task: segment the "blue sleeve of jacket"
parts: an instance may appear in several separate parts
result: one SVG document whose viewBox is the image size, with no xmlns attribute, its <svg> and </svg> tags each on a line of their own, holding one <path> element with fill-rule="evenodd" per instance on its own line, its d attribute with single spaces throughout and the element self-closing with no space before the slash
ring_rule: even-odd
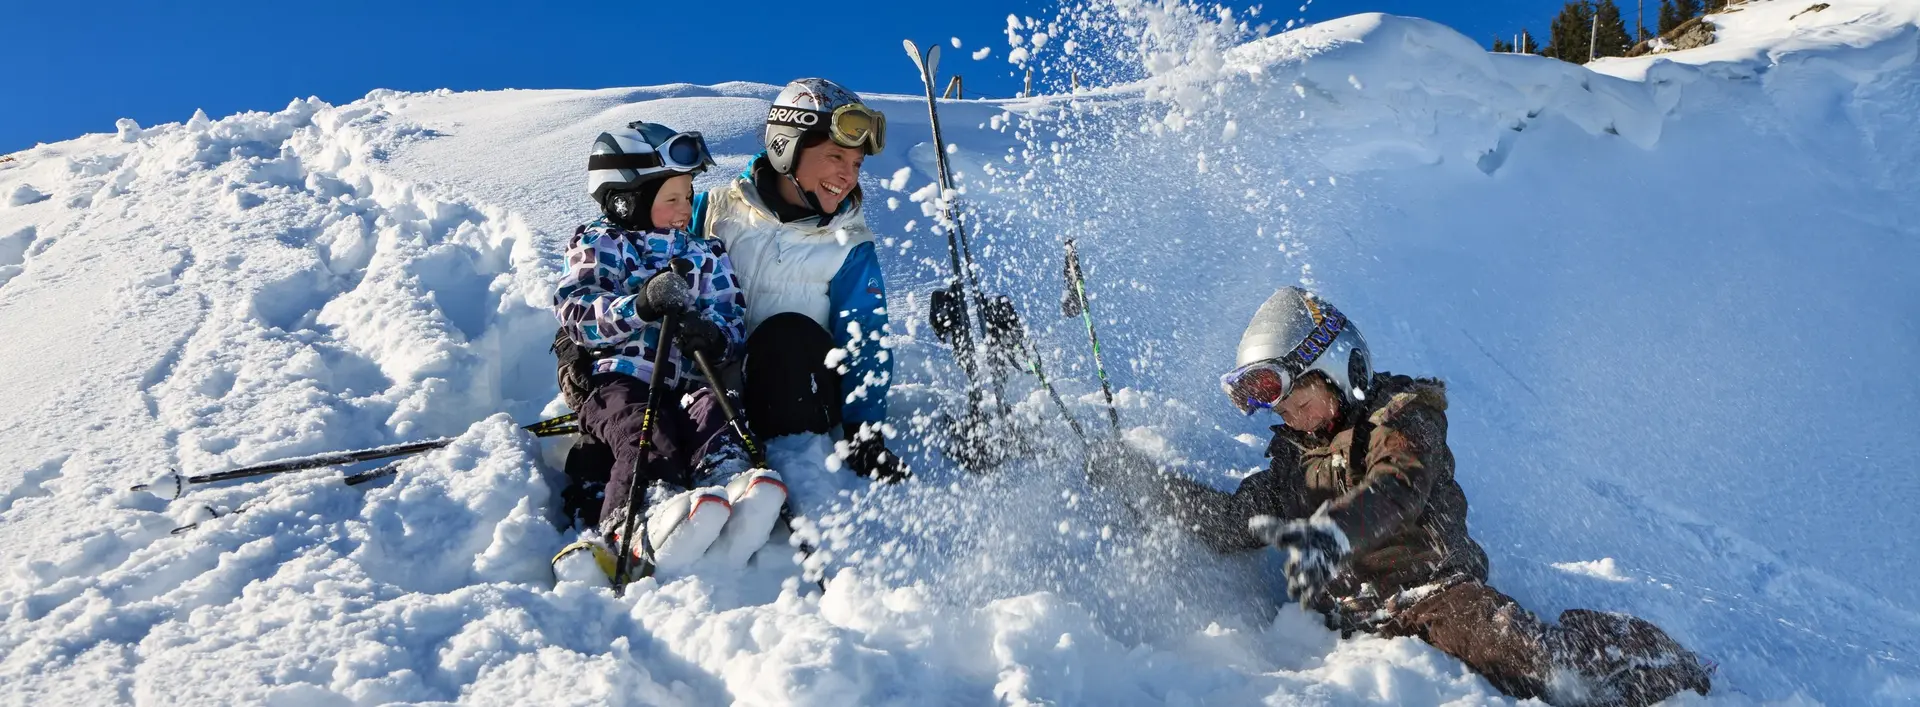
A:
<svg viewBox="0 0 1920 707">
<path fill-rule="evenodd" d="M 707 238 L 711 237 L 705 224 L 707 208 L 712 192 L 702 192 L 694 197 L 688 230 L 693 236 Z"/>
<path fill-rule="evenodd" d="M 893 368 L 892 354 L 887 348 L 885 339 L 889 334 L 884 281 L 874 245 L 869 242 L 855 246 L 829 285 L 829 329 L 839 347 L 848 353 L 842 363 L 843 423 L 849 425 L 884 421 L 887 416 L 887 399 Z"/>
</svg>

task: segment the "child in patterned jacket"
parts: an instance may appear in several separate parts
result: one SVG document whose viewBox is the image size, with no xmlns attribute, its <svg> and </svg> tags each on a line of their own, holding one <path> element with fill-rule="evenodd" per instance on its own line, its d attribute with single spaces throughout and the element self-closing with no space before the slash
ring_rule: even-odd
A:
<svg viewBox="0 0 1920 707">
<path fill-rule="evenodd" d="M 739 353 L 743 344 L 745 298 L 723 243 L 689 234 L 693 176 L 713 163 L 701 136 L 638 121 L 596 138 L 588 161 L 589 191 L 604 215 L 578 228 L 567 249 L 566 271 L 557 286 L 552 305 L 568 336 L 594 356 L 589 393 L 577 410 L 583 430 L 610 446 L 614 460 L 601 508 L 599 532 L 614 547 L 626 526 L 630 493 L 644 493 L 643 515 L 631 547 L 639 577 L 653 570 L 680 570 L 711 554 L 741 565 L 765 542 L 784 505 L 787 490 L 776 472 L 751 468 L 739 442 L 728 427 L 715 396 L 692 357 L 698 351 L 716 368 Z M 679 289 L 648 286 L 654 278 L 683 277 L 693 305 L 687 312 L 668 312 L 658 293 Z M 666 388 L 661 409 L 648 411 L 655 356 L 663 345 L 674 349 L 658 379 Z M 679 329 L 672 341 L 661 341 L 664 316 L 676 315 Z M 640 439 L 647 415 L 652 414 L 651 450 L 642 451 Z M 675 274 L 668 263 L 681 258 L 694 265 L 686 275 Z M 554 559 L 558 569 L 569 552 Z"/>
</svg>

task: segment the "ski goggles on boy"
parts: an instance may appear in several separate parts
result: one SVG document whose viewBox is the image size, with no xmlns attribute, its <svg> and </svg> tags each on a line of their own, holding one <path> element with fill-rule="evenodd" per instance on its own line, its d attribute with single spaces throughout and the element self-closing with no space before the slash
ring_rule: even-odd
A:
<svg viewBox="0 0 1920 707">
<path fill-rule="evenodd" d="M 835 143 L 847 148 L 859 148 L 865 145 L 868 154 L 878 154 L 884 149 L 886 120 L 884 114 L 861 103 L 850 103 L 839 106 L 830 112 L 786 107 L 775 107 L 770 111 L 768 123 L 798 128 L 804 131 L 824 131 Z"/>
<path fill-rule="evenodd" d="M 693 173 L 702 171 L 715 163 L 707 147 L 703 135 L 695 130 L 676 134 L 655 147 L 651 153 L 595 154 L 589 157 L 589 170 L 618 169 L 641 171 L 662 168 L 678 172 Z"/>
<path fill-rule="evenodd" d="M 1229 396 L 1236 407 L 1244 415 L 1250 415 L 1260 409 L 1272 409 L 1289 394 L 1296 376 L 1290 372 L 1278 361 L 1270 359 L 1248 364 L 1222 376 L 1220 380 L 1222 390 Z"/>
</svg>

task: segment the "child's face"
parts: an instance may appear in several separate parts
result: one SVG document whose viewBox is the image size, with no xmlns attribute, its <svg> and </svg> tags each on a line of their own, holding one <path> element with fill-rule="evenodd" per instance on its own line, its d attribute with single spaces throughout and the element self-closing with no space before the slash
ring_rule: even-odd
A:
<svg viewBox="0 0 1920 707">
<path fill-rule="evenodd" d="M 1338 393 L 1319 375 L 1308 375 L 1301 380 L 1288 395 L 1275 405 L 1275 410 L 1280 413 L 1286 425 L 1301 432 L 1316 433 L 1328 429 L 1337 417 L 1339 401 Z"/>
<path fill-rule="evenodd" d="M 692 185 L 693 181 L 691 175 L 676 175 L 665 182 L 656 195 L 651 207 L 650 220 L 658 228 L 686 229 L 689 225 L 691 214 Z"/>
</svg>

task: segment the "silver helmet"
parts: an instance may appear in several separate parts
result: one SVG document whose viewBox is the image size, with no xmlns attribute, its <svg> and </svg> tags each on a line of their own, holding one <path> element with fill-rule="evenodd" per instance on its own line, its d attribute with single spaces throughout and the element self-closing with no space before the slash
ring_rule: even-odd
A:
<svg viewBox="0 0 1920 707">
<path fill-rule="evenodd" d="M 765 125 L 764 144 L 770 164 L 778 174 L 792 174 L 803 140 L 811 132 L 829 137 L 842 146 L 864 149 L 867 155 L 879 154 L 885 145 L 885 115 L 867 107 L 858 95 L 831 81 L 818 78 L 805 78 L 790 82 L 772 102 Z"/>
<path fill-rule="evenodd" d="M 636 121 L 621 129 L 601 133 L 594 141 L 589 156 L 587 190 L 596 203 L 605 206 L 608 194 L 635 190 L 651 182 L 682 174 L 698 174 L 714 163 L 700 132 L 677 133 L 672 129 L 656 123 Z"/>
<path fill-rule="evenodd" d="M 1331 305 L 1312 293 L 1295 286 L 1285 286 L 1267 299 L 1255 313 L 1238 346 L 1236 368 L 1243 369 L 1262 363 L 1276 364 L 1287 373 L 1287 387 L 1310 371 L 1317 371 L 1326 377 L 1340 393 L 1345 403 L 1354 404 L 1364 400 L 1372 377 L 1372 370 L 1367 344 L 1358 327 Z"/>
</svg>

